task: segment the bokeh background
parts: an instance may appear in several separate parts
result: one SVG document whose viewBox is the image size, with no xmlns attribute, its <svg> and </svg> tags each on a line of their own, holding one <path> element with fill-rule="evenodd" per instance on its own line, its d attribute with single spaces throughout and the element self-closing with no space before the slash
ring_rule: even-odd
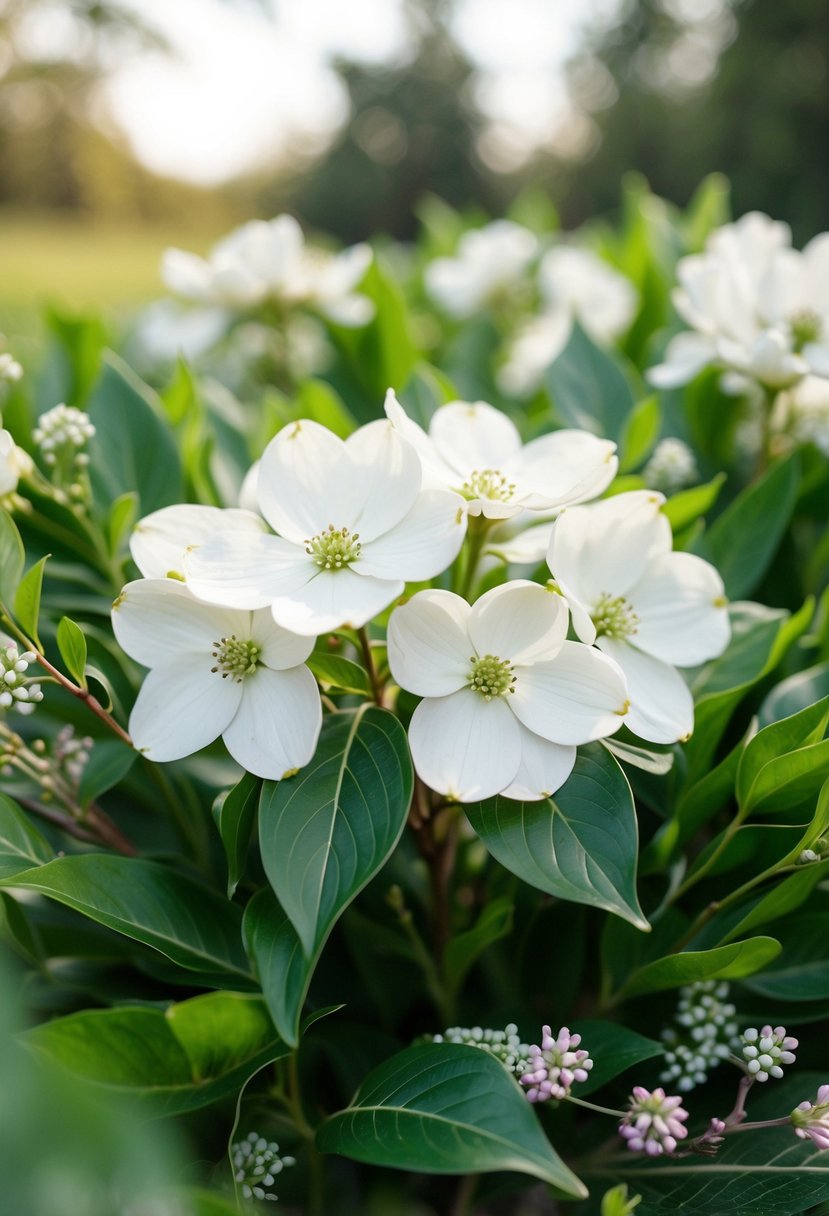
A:
<svg viewBox="0 0 829 1216">
<path fill-rule="evenodd" d="M 500 214 L 524 198 L 548 206 L 566 228 L 618 209 L 626 175 L 643 173 L 656 193 L 684 205 L 703 176 L 719 170 L 732 181 L 734 214 L 756 207 L 790 222 L 799 241 L 829 226 L 829 20 L 822 0 L 440 0 L 0 0 L 0 327 L 10 342 L 33 333 L 40 304 L 126 309 L 160 294 L 159 255 L 168 243 L 199 250 L 244 219 L 291 210 L 308 226 L 350 241 L 380 232 L 400 238 L 412 236 L 429 195 L 474 212 Z"/>
</svg>

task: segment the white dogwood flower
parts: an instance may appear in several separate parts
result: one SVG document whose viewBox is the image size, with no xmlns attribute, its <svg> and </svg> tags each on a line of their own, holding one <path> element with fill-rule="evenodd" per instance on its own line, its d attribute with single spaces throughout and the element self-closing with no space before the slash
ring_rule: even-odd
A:
<svg viewBox="0 0 829 1216">
<path fill-rule="evenodd" d="M 575 631 L 584 643 L 594 644 L 616 660 L 626 675 L 632 704 L 626 724 L 642 739 L 667 744 L 688 737 L 693 730 L 693 698 L 677 667 L 695 666 L 721 654 L 731 638 L 722 579 L 712 565 L 690 553 L 673 552 L 670 524 L 660 509 L 665 497 L 654 491 L 633 491 L 587 506 L 568 509 L 556 520 L 546 561 L 569 605 Z"/>
<path fill-rule="evenodd" d="M 388 630 L 388 658 L 392 675 L 401 687 L 423 698 L 411 719 L 409 738 L 414 764 L 421 779 L 432 789 L 463 803 L 498 795 L 536 801 L 550 795 L 563 784 L 574 767 L 577 745 L 613 734 L 621 725 L 628 706 L 625 679 L 616 662 L 577 642 L 567 641 L 568 612 L 562 597 L 532 582 L 517 580 L 491 589 L 472 606 L 460 597 L 443 590 L 423 590 L 392 613 Z"/>
<path fill-rule="evenodd" d="M 659 387 L 670 388 L 687 382 L 706 366 L 715 365 L 735 371 L 772 389 L 787 388 L 809 373 L 829 376 L 829 233 L 817 237 L 801 252 L 792 249 L 789 227 L 759 213 L 751 213 L 711 234 L 704 253 L 682 259 L 677 266 L 679 285 L 672 296 L 678 313 L 691 328 L 670 340 L 663 363 L 649 370 L 649 380 Z"/>
<path fill-rule="evenodd" d="M 4 429 L 0 429 L 0 499 L 13 493 L 17 488 L 20 478 L 25 476 L 33 470 L 33 463 L 30 456 L 16 444 L 10 433 Z"/>
<path fill-rule="evenodd" d="M 130 538 L 130 552 L 142 575 L 147 578 L 171 578 L 184 579 L 184 557 L 189 548 L 220 534 L 264 533 L 267 529 L 264 521 L 253 510 L 239 509 L 222 509 L 210 506 L 189 504 L 176 504 L 156 511 L 142 518 L 135 526 Z"/>
<path fill-rule="evenodd" d="M 510 347 L 506 361 L 499 373 L 499 384 L 505 392 L 521 396 L 532 394 L 540 384 L 544 373 L 565 347 L 571 335 L 573 322 L 577 321 L 598 345 L 611 345 L 630 327 L 637 308 L 637 294 L 630 281 L 590 250 L 561 246 L 546 252 L 539 265 L 538 279 L 542 302 L 541 312 L 520 329 Z"/>
<path fill-rule="evenodd" d="M 424 278 L 427 290 L 436 303 L 450 316 L 460 319 L 470 316 L 511 291 L 521 282 L 538 251 L 538 240 L 531 231 L 511 221 L 498 219 L 482 228 L 466 231 L 460 239 L 455 257 L 438 257 L 426 267 Z"/>
<path fill-rule="evenodd" d="M 153 761 L 175 761 L 201 750 L 221 735 L 231 756 L 247 771 L 275 781 L 308 763 L 314 753 L 321 726 L 321 703 L 317 685 L 305 662 L 313 648 L 314 638 L 296 636 L 277 626 L 269 611 L 251 612 L 217 607 L 199 602 L 181 582 L 164 578 L 139 580 L 126 585 L 113 606 L 112 623 L 117 642 L 132 659 L 149 669 L 130 716 L 129 728 L 135 747 Z"/>
<path fill-rule="evenodd" d="M 361 627 L 402 593 L 406 581 L 428 580 L 445 570 L 458 555 L 467 522 L 460 497 L 446 490 L 421 490 L 421 467 L 416 451 L 384 419 L 364 426 L 344 441 L 319 424 L 307 420 L 287 425 L 269 444 L 261 460 L 257 480 L 259 509 L 277 534 L 219 534 L 190 549 L 184 561 L 187 583 L 199 598 L 215 603 L 254 609 L 270 606 L 279 625 L 307 636 L 346 626 Z"/>
<path fill-rule="evenodd" d="M 281 215 L 269 221 L 250 221 L 218 242 L 206 259 L 178 249 L 168 249 L 163 256 L 162 275 L 168 288 L 177 294 L 196 303 L 246 309 L 273 300 L 289 306 L 303 305 L 315 309 L 340 324 L 350 326 L 364 325 L 371 319 L 374 310 L 371 301 L 355 292 L 373 256 L 368 245 L 358 245 L 337 254 L 307 246 L 300 225 L 291 215 Z"/>
<path fill-rule="evenodd" d="M 611 482 L 617 470 L 616 444 L 579 430 L 563 430 L 544 435 L 523 446 L 517 427 L 505 414 L 484 402 L 453 402 L 439 408 L 432 417 L 428 434 L 407 416 L 392 390 L 388 391 L 384 409 L 397 430 L 412 444 L 421 459 L 425 485 L 451 489 L 465 498 L 469 515 L 505 520 L 522 512 L 550 512 L 599 496 Z"/>
</svg>

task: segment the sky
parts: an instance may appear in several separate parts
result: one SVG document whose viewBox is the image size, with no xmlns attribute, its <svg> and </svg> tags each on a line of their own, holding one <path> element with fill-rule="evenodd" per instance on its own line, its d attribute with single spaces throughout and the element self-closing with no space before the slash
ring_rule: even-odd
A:
<svg viewBox="0 0 829 1216">
<path fill-rule="evenodd" d="M 323 150 L 335 129 L 347 119 L 347 97 L 330 60 L 339 54 L 370 64 L 405 58 L 409 42 L 402 0 L 177 0 L 121 0 L 164 33 L 176 52 L 173 57 L 143 51 L 116 68 L 104 87 L 103 102 L 143 162 L 157 172 L 205 185 L 216 184 L 299 147 L 309 156 Z M 492 122 L 491 149 L 494 164 L 520 158 L 562 126 L 569 111 L 562 67 L 577 45 L 583 26 L 619 8 L 616 0 L 457 0 L 453 31 L 480 70 L 477 101 Z"/>
</svg>

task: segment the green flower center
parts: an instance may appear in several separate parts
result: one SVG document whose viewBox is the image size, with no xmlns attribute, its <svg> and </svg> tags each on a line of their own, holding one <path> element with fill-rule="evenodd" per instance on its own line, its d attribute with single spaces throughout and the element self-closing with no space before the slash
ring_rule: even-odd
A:
<svg viewBox="0 0 829 1216">
<path fill-rule="evenodd" d="M 460 492 L 466 500 L 485 499 L 493 501 L 508 502 L 513 498 L 516 488 L 515 484 L 507 482 L 506 477 L 496 469 L 474 470 L 462 486 Z"/>
<path fill-rule="evenodd" d="M 211 672 L 220 674 L 223 679 L 230 677 L 234 682 L 239 683 L 256 671 L 262 649 L 252 641 L 240 641 L 234 634 L 213 643 L 214 649 L 212 654 L 217 664 L 211 668 Z"/>
<path fill-rule="evenodd" d="M 803 309 L 793 314 L 789 319 L 790 329 L 795 348 L 799 353 L 805 345 L 816 341 L 821 337 L 823 325 L 820 315 L 809 309 Z"/>
<path fill-rule="evenodd" d="M 470 660 L 472 665 L 469 675 L 469 687 L 489 701 L 494 697 L 502 696 L 514 692 L 515 676 L 510 662 L 489 654 L 480 658 L 472 656 Z"/>
<path fill-rule="evenodd" d="M 638 629 L 639 619 L 633 608 L 624 597 L 614 597 L 604 592 L 599 598 L 592 615 L 593 622 L 598 636 L 605 636 L 613 639 L 622 640 L 636 633 Z"/>
<path fill-rule="evenodd" d="M 322 570 L 338 570 L 346 567 L 359 557 L 362 548 L 358 533 L 351 533 L 348 528 L 336 528 L 331 524 L 326 529 L 305 543 L 306 552 Z"/>
</svg>

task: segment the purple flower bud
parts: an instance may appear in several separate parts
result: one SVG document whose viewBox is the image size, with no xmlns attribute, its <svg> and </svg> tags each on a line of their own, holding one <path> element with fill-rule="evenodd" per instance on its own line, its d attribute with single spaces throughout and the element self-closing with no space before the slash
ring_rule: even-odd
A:
<svg viewBox="0 0 829 1216">
<path fill-rule="evenodd" d="M 690 1115 L 681 1106 L 682 1098 L 678 1096 L 667 1096 L 661 1087 L 651 1092 L 640 1086 L 635 1086 L 629 1101 L 630 1108 L 619 1128 L 620 1135 L 626 1140 L 628 1148 L 634 1152 L 643 1152 L 651 1156 L 674 1153 L 678 1141 L 683 1139 L 689 1134 L 683 1125 Z"/>
<path fill-rule="evenodd" d="M 792 1112 L 790 1117 L 798 1137 L 811 1140 L 818 1150 L 829 1150 L 829 1085 L 821 1085 L 818 1090 L 815 1103 L 804 1101 Z"/>
<path fill-rule="evenodd" d="M 542 1046 L 533 1045 L 528 1048 L 528 1069 L 519 1079 L 521 1084 L 527 1088 L 527 1099 L 532 1102 L 540 1102 L 567 1097 L 573 1084 L 585 1081 L 593 1064 L 586 1050 L 579 1048 L 582 1036 L 570 1032 L 569 1028 L 563 1026 L 554 1038 L 549 1025 L 542 1027 Z"/>
</svg>

